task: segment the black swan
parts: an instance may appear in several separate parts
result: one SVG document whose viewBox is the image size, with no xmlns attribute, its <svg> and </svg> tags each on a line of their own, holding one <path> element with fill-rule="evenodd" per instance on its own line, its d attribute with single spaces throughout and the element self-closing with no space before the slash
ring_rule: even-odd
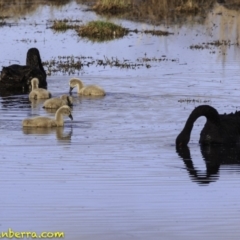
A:
<svg viewBox="0 0 240 240">
<path fill-rule="evenodd" d="M 42 65 L 42 63 L 39 51 L 37 48 L 30 48 L 27 53 L 26 61 L 26 65 L 22 65 L 14 64 L 7 67 L 3 67 L 1 73 L 0 84 L 0 88 L 1 92 L 6 91 L 11 92 L 17 92 L 28 93 L 31 89 L 31 82 L 32 78 L 38 78 L 39 82 L 39 87 L 42 88 L 47 88 L 46 75 L 46 73 Z"/>
<path fill-rule="evenodd" d="M 201 132 L 199 142 L 201 144 L 234 144 L 240 142 L 240 111 L 236 111 L 235 113 L 225 114 L 219 114 L 216 109 L 208 105 L 202 105 L 195 108 L 192 112 L 188 118 L 186 123 L 183 129 L 176 139 L 176 145 L 178 146 L 187 145 L 190 139 L 190 135 L 195 121 L 201 116 L 205 116 L 207 120 L 204 127 Z"/>
</svg>

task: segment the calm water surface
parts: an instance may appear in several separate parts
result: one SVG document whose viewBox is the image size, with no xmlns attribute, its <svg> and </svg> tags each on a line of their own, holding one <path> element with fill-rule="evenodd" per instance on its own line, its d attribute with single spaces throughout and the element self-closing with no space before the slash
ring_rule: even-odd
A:
<svg viewBox="0 0 240 240">
<path fill-rule="evenodd" d="M 78 76 L 87 84 L 95 83 L 103 87 L 108 94 L 103 98 L 80 98 L 74 90 L 73 121 L 66 118 L 64 128 L 46 130 L 36 129 L 23 129 L 20 122 L 26 117 L 42 115 L 55 116 L 42 108 L 42 101 L 31 103 L 26 95 L 0 97 L 1 194 L 0 201 L 0 231 L 7 231 L 9 227 L 16 231 L 64 231 L 66 240 L 90 239 L 113 240 L 198 239 L 239 239 L 240 235 L 239 224 L 240 206 L 239 199 L 240 151 L 237 147 L 232 149 L 213 147 L 201 148 L 198 144 L 199 134 L 205 121 L 204 117 L 198 119 L 193 130 L 189 147 L 176 151 L 175 138 L 182 129 L 189 114 L 197 105 L 208 104 L 217 108 L 220 113 L 239 110 L 239 48 L 235 45 L 225 48 L 217 47 L 213 49 L 191 50 L 189 45 L 228 38 L 234 43 L 235 34 L 229 34 L 237 25 L 238 13 L 217 6 L 202 25 L 195 22 L 184 26 L 159 26 L 175 33 L 167 37 L 156 37 L 140 34 L 134 34 L 123 39 L 101 44 L 93 43 L 76 35 L 74 31 L 63 33 L 54 33 L 49 27 L 49 20 L 65 18 L 80 19 L 84 22 L 98 18 L 94 13 L 81 11 L 86 7 L 72 3 L 57 9 L 47 6 L 38 8 L 34 13 L 8 21 L 15 23 L 12 27 L 6 26 L 0 28 L 0 40 L 1 48 L 0 65 L 5 66 L 17 62 L 24 64 L 27 50 L 31 47 L 37 47 L 40 51 L 42 60 L 46 61 L 59 56 L 91 56 L 95 58 L 116 57 L 133 61 L 144 56 L 159 58 L 164 55 L 169 59 L 177 59 L 177 61 L 151 62 L 151 68 L 141 67 L 135 70 L 95 66 L 84 69 L 74 75 L 66 75 L 59 73 L 48 77 L 48 89 L 52 92 L 54 97 L 68 92 L 69 87 L 68 82 L 71 77 Z M 127 27 L 140 29 L 153 28 L 153 26 L 114 19 Z M 223 24 L 227 28 L 225 36 L 222 30 Z M 236 16 L 229 22 L 227 16 L 232 15 Z"/>
</svg>

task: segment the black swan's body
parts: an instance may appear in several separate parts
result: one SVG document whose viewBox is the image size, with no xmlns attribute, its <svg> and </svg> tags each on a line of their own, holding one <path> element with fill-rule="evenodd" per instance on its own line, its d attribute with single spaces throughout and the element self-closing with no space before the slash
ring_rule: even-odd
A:
<svg viewBox="0 0 240 240">
<path fill-rule="evenodd" d="M 19 91 L 26 93 L 31 89 L 31 79 L 34 78 L 38 78 L 39 80 L 39 87 L 42 88 L 47 88 L 46 75 L 46 73 L 42 65 L 42 63 L 39 52 L 37 48 L 30 48 L 27 53 L 26 64 L 27 65 L 16 65 L 18 64 L 11 65 L 7 67 L 3 67 L 2 69 L 0 81 L 0 90 L 13 91 Z"/>
<path fill-rule="evenodd" d="M 204 127 L 201 132 L 199 142 L 201 144 L 234 144 L 240 142 L 240 112 L 236 111 L 235 113 L 225 114 L 219 114 L 216 109 L 208 105 L 201 105 L 194 109 L 190 115 L 183 129 L 176 139 L 176 145 L 179 146 L 183 145 L 187 145 L 190 139 L 190 135 L 195 121 L 201 116 L 205 116 L 207 120 Z"/>
</svg>

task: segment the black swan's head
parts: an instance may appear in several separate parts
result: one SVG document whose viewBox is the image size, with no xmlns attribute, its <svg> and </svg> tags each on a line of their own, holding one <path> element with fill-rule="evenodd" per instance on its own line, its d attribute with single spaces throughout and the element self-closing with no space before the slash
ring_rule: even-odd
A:
<svg viewBox="0 0 240 240">
<path fill-rule="evenodd" d="M 39 51 L 37 48 L 30 48 L 27 53 L 26 61 L 26 65 L 30 67 L 32 68 L 30 69 L 38 69 L 42 72 L 41 74 L 44 79 L 45 82 L 46 80 L 46 73 L 43 67 L 42 62 Z M 36 76 L 37 77 L 40 79 L 42 77 Z"/>
<path fill-rule="evenodd" d="M 42 65 L 42 63 L 39 51 L 37 48 L 30 48 L 27 53 L 26 64 L 28 66 L 35 67 L 39 68 L 40 65 Z"/>
<path fill-rule="evenodd" d="M 175 143 L 177 147 L 187 146 L 188 142 L 189 144 L 190 139 L 190 135 L 185 133 L 184 129 L 177 137 Z"/>
</svg>

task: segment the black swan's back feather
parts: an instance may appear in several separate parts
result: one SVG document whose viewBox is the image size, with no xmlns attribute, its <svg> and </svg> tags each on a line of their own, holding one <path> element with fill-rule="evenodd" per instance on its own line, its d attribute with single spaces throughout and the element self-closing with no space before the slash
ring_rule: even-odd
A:
<svg viewBox="0 0 240 240">
<path fill-rule="evenodd" d="M 200 138 L 199 143 L 204 144 L 229 144 L 238 143 L 240 140 L 240 112 L 236 111 L 235 113 L 223 114 L 219 114 L 216 109 L 208 105 L 201 105 L 194 109 L 190 115 L 183 129 L 176 139 L 176 145 L 187 145 L 190 139 L 190 135 L 195 121 L 201 116 L 205 116 L 207 120 L 200 134 Z"/>
</svg>

